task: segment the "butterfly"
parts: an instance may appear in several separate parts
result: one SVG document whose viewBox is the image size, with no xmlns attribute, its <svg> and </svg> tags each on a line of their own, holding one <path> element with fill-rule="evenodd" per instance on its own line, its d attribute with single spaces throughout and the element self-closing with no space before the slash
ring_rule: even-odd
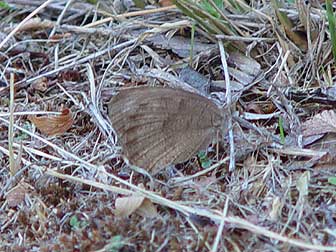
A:
<svg viewBox="0 0 336 252">
<path fill-rule="evenodd" d="M 164 87 L 155 87 L 144 86 L 121 90 L 116 96 L 113 96 L 108 105 L 108 113 L 111 120 L 112 126 L 116 132 L 124 155 L 130 164 L 144 169 L 148 171 L 156 171 L 169 165 L 181 163 L 188 160 L 201 150 L 207 147 L 212 140 L 223 127 L 225 123 L 225 118 L 223 110 L 216 103 L 204 96 L 184 90 Z"/>
</svg>

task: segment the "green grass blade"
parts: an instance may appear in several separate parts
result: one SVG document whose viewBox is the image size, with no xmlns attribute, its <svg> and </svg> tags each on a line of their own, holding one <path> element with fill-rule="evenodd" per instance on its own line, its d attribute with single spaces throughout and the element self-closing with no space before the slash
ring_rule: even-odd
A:
<svg viewBox="0 0 336 252">
<path fill-rule="evenodd" d="M 283 125 L 283 119 L 280 115 L 279 119 L 279 123 L 278 121 L 279 126 L 280 136 L 281 143 L 284 144 L 285 142 L 285 135 Z"/>
<path fill-rule="evenodd" d="M 335 63 L 336 61 L 336 40 L 335 23 L 335 16 L 333 12 L 332 1 L 330 0 L 326 0 L 326 4 L 327 16 L 329 24 L 329 30 L 331 38 L 332 47 L 332 51 L 334 60 Z"/>
</svg>

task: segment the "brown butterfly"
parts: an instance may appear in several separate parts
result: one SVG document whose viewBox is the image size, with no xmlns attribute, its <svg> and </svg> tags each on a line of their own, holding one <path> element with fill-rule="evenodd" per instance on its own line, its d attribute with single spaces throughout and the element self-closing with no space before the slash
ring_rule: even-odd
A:
<svg viewBox="0 0 336 252">
<path fill-rule="evenodd" d="M 199 151 L 207 147 L 211 141 L 216 135 L 217 131 L 223 129 L 224 119 L 224 111 L 209 99 L 201 95 L 178 89 L 159 87 L 152 87 L 145 86 L 121 90 L 117 95 L 112 98 L 108 105 L 110 119 L 117 134 L 125 156 L 131 164 L 150 171 L 157 170 L 171 164 L 181 163 L 188 160 Z"/>
</svg>

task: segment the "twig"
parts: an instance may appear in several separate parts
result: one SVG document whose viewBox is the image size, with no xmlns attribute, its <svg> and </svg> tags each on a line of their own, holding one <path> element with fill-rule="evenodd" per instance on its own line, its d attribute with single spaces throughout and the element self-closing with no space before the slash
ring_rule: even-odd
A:
<svg viewBox="0 0 336 252">
<path fill-rule="evenodd" d="M 10 100 L 9 109 L 10 113 L 9 118 L 8 137 L 8 141 L 9 159 L 9 163 L 10 173 L 13 177 L 15 174 L 15 163 L 13 147 L 14 135 L 13 129 L 14 121 L 14 115 L 13 117 L 14 109 L 14 73 L 11 73 L 10 76 Z"/>
<path fill-rule="evenodd" d="M 19 24 L 10 32 L 0 44 L 0 49 L 4 46 L 9 39 L 14 36 L 14 35 L 20 28 L 23 25 L 30 19 L 40 11 L 43 9 L 53 1 L 54 0 L 48 0 L 45 2 L 31 13 Z"/>
<path fill-rule="evenodd" d="M 188 176 L 174 178 L 169 181 L 169 183 L 170 185 L 174 185 L 190 180 L 200 176 L 204 175 L 220 166 L 221 165 L 227 162 L 229 158 L 224 158 L 226 159 L 221 160 L 215 164 L 206 169 L 200 171 L 192 175 Z"/>
<path fill-rule="evenodd" d="M 59 27 L 64 16 L 66 12 L 69 8 L 73 0 L 68 0 L 64 8 L 61 13 L 58 17 L 56 22 L 52 30 L 49 35 L 49 37 L 53 36 L 55 34 L 57 27 Z"/>
<path fill-rule="evenodd" d="M 268 98 L 270 95 L 271 90 L 274 84 L 275 84 L 279 77 L 287 61 L 288 56 L 290 55 L 290 51 L 288 50 L 285 54 L 284 58 L 283 58 L 280 66 L 275 77 L 274 78 L 272 82 L 272 84 L 268 90 L 267 93 Z"/>
<path fill-rule="evenodd" d="M 224 46 L 222 40 L 218 40 L 221 58 L 224 74 L 226 86 L 226 97 L 227 101 L 228 113 L 229 115 L 227 120 L 229 132 L 230 153 L 230 157 L 229 170 L 230 172 L 234 170 L 235 168 L 235 154 L 234 139 L 232 123 L 231 108 L 232 97 L 231 96 L 231 88 L 230 79 L 228 71 L 228 67 L 226 59 Z"/>
<path fill-rule="evenodd" d="M 223 217 L 221 221 L 220 225 L 217 232 L 216 236 L 211 252 L 216 252 L 218 249 L 218 245 L 223 232 L 225 222 L 225 218 L 227 215 L 229 200 L 228 196 L 226 199 L 225 206 L 224 206 L 222 215 Z"/>
<path fill-rule="evenodd" d="M 251 42 L 274 42 L 277 41 L 273 38 L 251 37 L 245 37 L 239 36 L 227 35 L 222 34 L 214 36 L 218 39 L 223 39 L 231 41 Z"/>
<path fill-rule="evenodd" d="M 29 79 L 24 79 L 16 83 L 15 86 L 20 85 L 21 88 L 27 86 L 36 80 L 42 77 L 49 76 L 62 71 L 71 67 L 82 64 L 99 57 L 114 50 L 116 50 L 132 45 L 132 44 L 137 42 L 138 39 L 133 39 L 128 41 L 127 41 L 108 48 L 98 52 L 92 54 L 78 60 L 76 60 L 68 64 L 44 73 Z M 2 95 L 6 92 L 8 92 L 8 89 L 4 88 L 0 91 L 0 95 Z"/>
<path fill-rule="evenodd" d="M 102 24 L 107 23 L 116 19 L 131 17 L 143 15 L 151 14 L 165 11 L 173 9 L 177 8 L 175 7 L 177 6 L 174 5 L 170 6 L 158 8 L 146 10 L 136 11 L 118 15 L 102 19 L 92 23 L 88 24 L 83 27 L 88 28 Z"/>
<path fill-rule="evenodd" d="M 55 34 L 57 27 L 59 27 L 62 20 L 66 12 L 69 8 L 73 0 L 68 0 L 65 7 L 64 8 L 61 13 L 58 17 L 58 18 L 52 30 L 49 35 L 49 37 L 51 37 Z M 58 62 L 59 56 L 58 58 L 59 52 L 59 43 L 57 43 L 55 47 L 54 54 L 54 67 L 57 68 L 58 68 L 58 66 L 59 60 Z"/>
</svg>

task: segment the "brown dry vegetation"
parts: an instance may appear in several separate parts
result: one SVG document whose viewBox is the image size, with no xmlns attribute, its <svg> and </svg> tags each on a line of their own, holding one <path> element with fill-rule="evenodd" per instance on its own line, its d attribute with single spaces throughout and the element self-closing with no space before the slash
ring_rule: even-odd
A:
<svg viewBox="0 0 336 252">
<path fill-rule="evenodd" d="M 293 27 L 285 26 L 275 14 L 275 6 L 267 1 L 246 1 L 246 6 L 238 12 L 228 5 L 224 15 L 237 33 L 233 34 L 217 27 L 214 33 L 223 35 L 217 37 L 196 25 L 195 40 L 190 42 L 192 21 L 177 9 L 170 7 L 163 9 L 148 3 L 145 9 L 155 9 L 152 13 L 140 12 L 127 15 L 137 9 L 131 5 L 126 12 L 117 1 L 102 1 L 96 6 L 83 1 L 74 1 L 69 6 L 58 0 L 53 1 L 25 24 L 21 23 L 26 16 L 41 5 L 44 1 L 10 1 L 10 9 L 0 9 L 0 44 L 16 26 L 18 31 L 0 48 L 0 129 L 0 251 L 211 251 L 336 251 L 336 229 L 335 156 L 336 117 L 333 111 L 336 99 L 334 88 L 335 70 L 324 6 L 319 1 L 298 1 L 294 4 L 285 3 L 285 13 L 293 23 Z M 152 183 L 148 177 L 129 168 L 120 156 L 121 151 L 117 144 L 107 116 L 107 103 L 119 88 L 144 85 L 161 85 L 184 88 L 188 85 L 179 74 L 189 63 L 192 42 L 193 46 L 192 66 L 201 76 L 187 81 L 191 86 L 211 92 L 213 98 L 224 104 L 231 100 L 231 112 L 228 123 L 232 123 L 232 130 L 224 129 L 225 136 L 216 152 L 216 144 L 209 148 L 206 157 L 195 157 L 185 163 L 166 168 L 154 175 Z M 154 211 L 154 217 L 143 217 L 135 211 L 126 217 L 116 215 L 116 200 L 127 197 L 132 191 L 148 199 L 144 211 Z M 10 104 L 14 105 L 14 131 L 9 136 Z M 15 100 L 11 103 L 9 89 L 11 72 L 14 76 Z M 226 98 L 225 74 L 230 76 L 231 94 Z M 38 127 L 54 127 L 55 123 L 59 129 L 44 130 Z M 42 120 L 43 126 L 37 126 L 33 118 Z M 188 77 L 197 75 L 186 69 Z M 225 52 L 218 50 L 224 41 Z"/>
</svg>

